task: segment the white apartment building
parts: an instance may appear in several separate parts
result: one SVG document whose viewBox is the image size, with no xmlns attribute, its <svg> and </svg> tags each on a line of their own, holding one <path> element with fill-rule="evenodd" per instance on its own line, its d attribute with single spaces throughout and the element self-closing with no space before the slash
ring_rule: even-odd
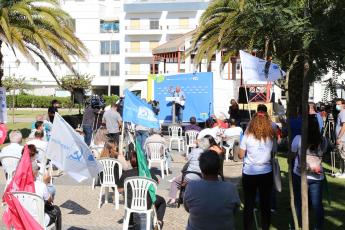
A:
<svg viewBox="0 0 345 230">
<path fill-rule="evenodd" d="M 94 93 L 101 94 L 122 94 L 124 87 L 139 91 L 142 97 L 146 97 L 146 83 L 148 75 L 152 72 L 153 66 L 159 63 L 152 63 L 152 49 L 164 43 L 196 28 L 201 15 L 208 5 L 208 0 L 88 0 L 60 0 L 61 7 L 70 14 L 73 19 L 75 32 L 88 49 L 87 63 L 80 60 L 74 60 L 74 67 L 81 74 L 89 74 L 94 76 L 92 84 Z M 16 56 L 4 45 L 2 49 L 4 56 L 4 76 L 24 77 L 28 83 L 34 86 L 32 92 L 37 95 L 53 95 L 58 92 L 56 82 L 42 62 L 37 58 L 33 64 L 20 55 Z M 71 73 L 67 68 L 51 59 L 50 64 L 58 78 Z"/>
<path fill-rule="evenodd" d="M 146 97 L 147 78 L 149 73 L 162 73 L 162 70 L 159 70 L 159 62 L 153 61 L 152 54 L 152 50 L 158 46 L 174 39 L 197 28 L 198 23 L 201 15 L 208 5 L 209 0 L 124 0 L 123 7 L 123 21 L 124 29 L 122 34 L 124 43 L 124 67 L 125 87 L 135 91 L 140 91 L 142 97 Z"/>
</svg>

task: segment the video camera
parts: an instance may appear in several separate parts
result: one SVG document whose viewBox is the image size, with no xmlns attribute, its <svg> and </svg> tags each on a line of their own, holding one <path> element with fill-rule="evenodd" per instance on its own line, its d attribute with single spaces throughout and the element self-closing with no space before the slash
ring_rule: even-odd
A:
<svg viewBox="0 0 345 230">
<path fill-rule="evenodd" d="M 90 100 L 90 104 L 93 109 L 101 109 L 105 107 L 105 101 L 102 96 L 94 95 L 93 94 Z"/>
</svg>

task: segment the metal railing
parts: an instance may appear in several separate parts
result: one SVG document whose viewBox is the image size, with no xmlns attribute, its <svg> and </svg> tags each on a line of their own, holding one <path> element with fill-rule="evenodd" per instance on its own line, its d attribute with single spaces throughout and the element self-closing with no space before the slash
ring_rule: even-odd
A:
<svg viewBox="0 0 345 230">
<path fill-rule="evenodd" d="M 145 25 L 134 26 L 128 25 L 130 26 L 125 26 L 125 30 L 156 30 L 154 31 L 162 30 L 162 26 L 157 26 L 159 27 L 155 26 Z"/>
<path fill-rule="evenodd" d="M 195 29 L 198 27 L 195 25 L 167 25 L 167 29 L 170 30 L 184 30 L 191 29 Z"/>
<path fill-rule="evenodd" d="M 125 75 L 145 75 L 145 76 L 149 74 L 151 72 L 149 71 L 125 71 Z"/>
<path fill-rule="evenodd" d="M 152 49 L 144 48 L 127 48 L 125 49 L 126 53 L 150 53 L 150 54 L 152 53 Z"/>
</svg>

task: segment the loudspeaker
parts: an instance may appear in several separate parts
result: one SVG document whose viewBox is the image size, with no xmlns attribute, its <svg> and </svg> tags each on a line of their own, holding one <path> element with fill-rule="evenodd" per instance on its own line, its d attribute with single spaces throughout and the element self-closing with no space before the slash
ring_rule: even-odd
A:
<svg viewBox="0 0 345 230">
<path fill-rule="evenodd" d="M 246 90 L 245 87 L 239 87 L 238 102 L 238 103 L 242 104 L 246 104 L 248 103 L 246 94 Z M 247 87 L 247 92 L 248 94 L 249 90 Z"/>
<path fill-rule="evenodd" d="M 74 91 L 73 95 L 74 103 L 77 104 L 83 104 L 84 100 L 84 90 L 82 89 L 78 89 Z"/>
</svg>

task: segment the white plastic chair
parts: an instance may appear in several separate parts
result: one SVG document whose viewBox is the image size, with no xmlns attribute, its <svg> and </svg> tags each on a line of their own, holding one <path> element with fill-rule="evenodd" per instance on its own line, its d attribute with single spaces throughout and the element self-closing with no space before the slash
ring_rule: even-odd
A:
<svg viewBox="0 0 345 230">
<path fill-rule="evenodd" d="M 102 150 L 103 150 L 104 146 L 105 145 L 97 145 L 91 144 L 90 148 L 96 159 L 99 158 L 100 155 Z M 95 188 L 96 178 L 93 178 L 92 187 L 93 190 Z"/>
<path fill-rule="evenodd" d="M 223 146 L 225 149 L 226 150 L 225 159 L 227 161 L 229 160 L 230 152 L 233 151 L 233 147 L 236 141 L 239 142 L 240 142 L 240 136 L 229 136 L 231 137 L 226 137 L 226 142 L 228 146 L 223 145 Z"/>
<path fill-rule="evenodd" d="M 103 167 L 103 174 L 100 191 L 99 200 L 99 208 L 101 207 L 102 195 L 103 188 L 105 188 L 105 198 L 105 202 L 108 202 L 108 191 L 106 191 L 107 188 L 114 188 L 114 198 L 115 208 L 119 210 L 119 194 L 115 180 L 114 169 L 117 164 L 118 168 L 118 174 L 119 178 L 121 177 L 122 173 L 122 166 L 120 162 L 115 159 L 109 158 L 98 160 Z"/>
<path fill-rule="evenodd" d="M 7 175 L 5 189 L 5 191 L 8 185 L 11 181 L 13 177 L 16 170 L 18 164 L 20 160 L 20 158 L 12 156 L 5 156 L 0 159 L 0 160 L 4 170 L 5 174 L 7 173 Z"/>
<path fill-rule="evenodd" d="M 148 143 L 145 150 L 147 154 L 148 163 L 148 167 L 150 170 L 152 163 L 159 163 L 161 167 L 161 176 L 163 180 L 164 178 L 164 170 L 166 170 L 166 174 L 168 175 L 168 166 L 167 162 L 165 158 L 165 148 L 164 144 L 160 143 Z"/>
<path fill-rule="evenodd" d="M 194 130 L 190 130 L 185 132 L 186 140 L 186 157 L 188 156 L 189 152 L 189 148 L 195 148 L 197 145 L 197 136 L 199 132 Z"/>
<path fill-rule="evenodd" d="M 184 152 L 184 140 L 182 134 L 182 127 L 180 126 L 172 125 L 168 127 L 169 136 L 170 138 L 169 149 L 171 152 L 172 146 L 172 142 L 174 142 L 174 141 L 178 143 L 178 150 L 180 153 L 180 148 L 182 143 L 182 149 Z"/>
<path fill-rule="evenodd" d="M 18 199 L 20 203 L 44 229 L 48 230 L 49 229 L 54 229 L 55 227 L 54 223 L 47 227 L 45 225 L 44 201 L 41 197 L 33 193 L 25 192 L 13 192 L 13 195 Z"/>
<path fill-rule="evenodd" d="M 48 159 L 47 157 L 46 150 L 36 147 L 36 151 L 37 150 L 40 157 L 39 158 L 40 163 L 38 163 L 39 168 L 40 166 L 39 174 L 38 176 L 41 181 L 43 181 L 43 177 L 47 171 L 50 177 L 51 177 L 50 181 L 50 185 L 54 184 L 53 183 L 53 169 L 52 164 L 50 161 L 48 165 L 47 163 Z"/>
<path fill-rule="evenodd" d="M 129 221 L 131 213 L 146 214 L 146 230 L 151 230 L 151 216 L 153 212 L 154 218 L 153 224 L 157 224 L 157 220 L 154 209 L 154 204 L 149 210 L 147 207 L 147 196 L 150 185 L 154 187 L 155 191 L 157 191 L 157 184 L 154 180 L 143 177 L 130 177 L 125 180 L 124 184 L 125 198 L 125 214 L 123 222 L 123 230 L 128 230 Z M 129 208 L 127 197 L 128 199 L 128 186 L 130 186 L 132 193 L 132 199 Z"/>
</svg>

